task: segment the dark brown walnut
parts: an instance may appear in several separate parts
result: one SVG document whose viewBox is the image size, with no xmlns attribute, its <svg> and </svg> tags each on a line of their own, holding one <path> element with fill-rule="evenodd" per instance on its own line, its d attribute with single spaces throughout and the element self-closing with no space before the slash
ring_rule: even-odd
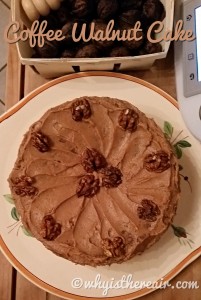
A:
<svg viewBox="0 0 201 300">
<path fill-rule="evenodd" d="M 92 114 L 90 105 L 88 100 L 86 99 L 81 99 L 74 101 L 71 107 L 72 116 L 73 120 L 78 122 L 79 121 L 83 121 L 81 120 L 86 119 L 90 118 L 91 114 Z"/>
<path fill-rule="evenodd" d="M 40 132 L 33 132 L 32 134 L 31 141 L 33 146 L 39 151 L 43 153 L 49 151 L 50 149 L 50 141 L 48 137 L 42 133 Z"/>
<path fill-rule="evenodd" d="M 99 179 L 95 179 L 95 176 L 93 175 L 86 175 L 82 177 L 79 182 L 78 185 L 76 192 L 77 196 L 80 197 L 84 196 L 85 197 L 90 198 L 97 194 L 99 192 L 100 188 L 100 183 Z"/>
<path fill-rule="evenodd" d="M 125 1 L 120 1 L 120 5 L 121 11 L 124 11 L 132 9 L 141 9 L 143 4 L 144 0 L 123 0 Z"/>
<path fill-rule="evenodd" d="M 75 1 L 71 1 L 72 9 L 72 10 L 73 15 L 77 15 L 75 16 L 81 18 L 83 17 L 86 17 L 88 15 L 92 12 L 93 4 L 92 0 L 73 0 Z"/>
<path fill-rule="evenodd" d="M 98 20 L 94 20 L 93 23 L 95 23 L 94 32 L 96 34 L 98 34 L 99 37 L 101 35 L 97 33 L 99 32 L 102 31 L 104 35 L 104 37 L 107 29 L 107 27 L 108 23 L 106 23 L 103 21 L 99 19 Z M 94 43 L 96 47 L 101 50 L 104 50 L 108 48 L 111 48 L 114 43 L 115 42 L 107 40 L 105 41 L 101 41 L 101 40 L 99 41 L 93 40 L 93 45 Z"/>
<path fill-rule="evenodd" d="M 138 50 L 143 44 L 144 43 L 145 35 L 143 31 L 138 31 L 137 30 L 136 35 L 135 37 L 134 33 L 135 32 L 131 33 L 131 36 L 132 40 L 126 40 L 121 43 L 126 47 L 131 50 Z M 134 28 L 130 25 L 127 26 L 123 27 L 122 26 L 122 30 L 129 30 Z"/>
<path fill-rule="evenodd" d="M 155 222 L 157 220 L 157 216 L 161 215 L 160 214 L 160 210 L 157 204 L 150 200 L 144 199 L 141 202 L 141 206 L 138 206 L 137 211 L 138 217 L 143 220 L 145 220 L 151 222 Z"/>
<path fill-rule="evenodd" d="M 108 238 L 103 240 L 102 243 L 103 250 L 105 255 L 108 257 L 117 257 L 121 256 L 125 254 L 125 245 L 123 239 L 120 237 L 116 237 L 112 239 L 110 239 Z"/>
<path fill-rule="evenodd" d="M 65 46 L 73 45 L 74 41 L 73 43 L 72 33 L 74 24 L 77 23 L 76 32 L 76 36 L 79 36 L 82 28 L 83 21 L 78 20 L 74 19 L 75 20 L 68 20 L 63 26 L 61 30 L 62 30 L 62 34 L 65 38 L 62 42 L 62 44 L 67 45 Z"/>
<path fill-rule="evenodd" d="M 121 172 L 118 168 L 111 166 L 109 166 L 102 170 L 101 171 L 102 175 L 103 173 L 102 184 L 102 185 L 106 187 L 107 188 L 114 188 L 119 186 L 122 182 L 122 176 L 123 176 Z"/>
<path fill-rule="evenodd" d="M 133 9 L 135 10 L 129 10 L 124 12 L 119 16 L 118 21 L 119 26 L 122 27 L 128 24 L 134 26 L 137 21 L 140 21 L 141 23 L 141 18 L 142 14 L 139 10 Z"/>
<path fill-rule="evenodd" d="M 143 15 L 148 19 L 150 19 L 150 21 L 162 21 L 165 17 L 165 9 L 161 1 L 159 0 L 146 0 L 143 6 Z"/>
<path fill-rule="evenodd" d="M 43 238 L 49 241 L 52 241 L 56 239 L 61 233 L 61 224 L 56 222 L 54 218 L 50 215 L 48 215 L 43 218 L 41 234 Z"/>
<path fill-rule="evenodd" d="M 63 27 L 62 28 L 62 35 L 66 38 L 63 40 L 63 44 L 64 43 L 67 45 L 71 45 L 73 41 L 72 36 L 72 30 L 74 25 L 74 21 L 67 21 Z"/>
<path fill-rule="evenodd" d="M 161 173 L 169 168 L 170 168 L 170 159 L 169 155 L 165 152 L 161 150 L 162 151 L 155 152 L 157 153 L 152 153 L 147 155 L 144 160 L 144 167 L 145 167 L 147 171 L 152 172 Z"/>
<path fill-rule="evenodd" d="M 152 43 L 148 41 L 147 42 L 143 48 L 143 50 L 142 48 L 139 52 L 140 55 L 152 54 L 162 52 L 162 47 L 160 43 Z"/>
<path fill-rule="evenodd" d="M 107 20 L 113 18 L 114 16 L 117 12 L 119 8 L 118 1 L 116 0 L 110 1 L 112 0 L 99 0 L 97 7 L 97 13 L 99 18 L 102 19 Z"/>
<path fill-rule="evenodd" d="M 107 165 L 106 159 L 105 158 L 100 152 L 95 149 L 88 149 L 88 148 L 82 153 L 81 163 L 83 167 L 86 172 L 91 173 L 95 171 L 99 171 L 101 169 L 106 167 Z"/>
<path fill-rule="evenodd" d="M 73 49 L 66 49 L 62 52 L 61 57 L 62 58 L 74 58 L 75 56 L 76 51 Z"/>
<path fill-rule="evenodd" d="M 71 10 L 67 2 L 68 1 L 65 1 L 61 2 L 60 8 L 55 12 L 56 16 L 59 21 L 62 27 L 69 19 L 70 17 L 70 10 Z"/>
<path fill-rule="evenodd" d="M 40 24 L 44 21 L 47 21 L 47 26 L 45 31 L 43 32 L 45 33 L 49 31 L 50 30 L 56 30 L 60 29 L 61 23 L 60 24 L 60 20 L 57 16 L 55 12 L 56 11 L 52 11 L 49 15 L 45 17 L 41 16 L 39 20 Z"/>
<path fill-rule="evenodd" d="M 43 58 L 55 58 L 59 57 L 59 43 L 56 41 L 49 41 L 45 39 L 44 44 L 44 46 L 42 47 L 37 46 L 35 49 L 36 51 L 36 57 Z"/>
<path fill-rule="evenodd" d="M 110 57 L 121 57 L 130 56 L 131 54 L 131 52 L 125 47 L 121 46 L 117 46 L 113 48 L 109 54 Z"/>
<path fill-rule="evenodd" d="M 13 180 L 12 181 L 12 182 L 14 185 L 13 189 L 16 194 L 23 197 L 28 196 L 34 196 L 38 193 L 38 189 L 36 187 L 32 186 L 34 182 L 34 179 L 28 176 L 20 176 L 22 177 L 18 177 Z"/>
<path fill-rule="evenodd" d="M 15 186 L 13 187 L 15 194 L 16 192 L 16 195 L 24 197 L 27 196 L 33 197 L 34 196 L 38 193 L 38 189 L 36 187 L 32 186 Z"/>
<path fill-rule="evenodd" d="M 89 44 L 82 46 L 77 52 L 75 57 L 78 58 L 96 58 L 100 56 L 100 54 L 96 46 L 92 44 Z"/>
<path fill-rule="evenodd" d="M 125 109 L 120 113 L 118 121 L 120 126 L 121 127 L 125 130 L 132 132 L 136 131 L 139 121 L 139 115 L 132 109 Z"/>
<path fill-rule="evenodd" d="M 18 177 L 12 180 L 13 184 L 23 186 L 25 185 L 28 186 L 32 185 L 34 182 L 34 178 L 24 175 L 19 177 Z"/>
</svg>

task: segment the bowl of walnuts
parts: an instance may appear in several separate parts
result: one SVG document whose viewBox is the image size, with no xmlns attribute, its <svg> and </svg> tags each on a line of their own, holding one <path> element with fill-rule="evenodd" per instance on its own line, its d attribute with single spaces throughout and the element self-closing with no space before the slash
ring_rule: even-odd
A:
<svg viewBox="0 0 201 300">
<path fill-rule="evenodd" d="M 12 22 L 21 22 L 27 29 L 31 29 L 34 22 L 37 22 L 39 28 L 46 24 L 44 33 L 50 32 L 55 35 L 59 32 L 59 38 L 54 40 L 48 39 L 48 34 L 44 37 L 42 46 L 36 43 L 34 47 L 30 45 L 30 40 L 23 41 L 19 40 L 17 44 L 18 53 L 22 64 L 33 66 L 41 75 L 47 78 L 53 78 L 79 71 L 103 70 L 112 71 L 126 70 L 147 69 L 151 67 L 155 61 L 166 57 L 171 43 L 162 39 L 165 32 L 171 31 L 173 26 L 174 4 L 174 0 L 67 0 L 13 0 L 12 5 Z M 161 23 L 153 25 L 156 21 Z M 20 26 L 21 32 L 24 27 Z"/>
</svg>

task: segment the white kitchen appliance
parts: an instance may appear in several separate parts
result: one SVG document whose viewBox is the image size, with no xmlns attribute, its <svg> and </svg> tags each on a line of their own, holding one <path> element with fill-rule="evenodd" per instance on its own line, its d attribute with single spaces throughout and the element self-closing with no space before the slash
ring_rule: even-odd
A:
<svg viewBox="0 0 201 300">
<path fill-rule="evenodd" d="M 201 141 L 201 0 L 177 0 L 175 4 L 175 23 L 179 20 L 184 20 L 184 29 L 188 30 L 192 30 L 197 39 L 192 41 L 188 41 L 180 42 L 182 41 L 175 42 L 175 71 L 176 79 L 177 97 L 179 104 L 181 113 L 186 124 L 189 129 L 195 137 Z"/>
</svg>

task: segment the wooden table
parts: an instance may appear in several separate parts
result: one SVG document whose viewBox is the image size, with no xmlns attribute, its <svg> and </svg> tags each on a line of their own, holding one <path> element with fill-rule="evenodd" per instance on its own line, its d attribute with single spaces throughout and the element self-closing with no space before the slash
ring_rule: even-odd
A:
<svg viewBox="0 0 201 300">
<path fill-rule="evenodd" d="M 7 77 L 6 94 L 6 108 L 9 108 L 30 92 L 41 85 L 48 81 L 37 74 L 29 67 L 25 67 L 20 64 L 17 54 L 15 45 L 11 45 L 9 49 Z M 3 256 L 0 252 L 0 300 L 58 300 L 61 299 L 49 294 L 32 284 L 16 271 Z M 200 288 L 192 290 L 171 289 L 159 290 L 141 298 L 144 300 L 175 300 L 179 299 L 188 300 L 201 300 L 201 256 L 176 277 L 171 283 L 175 285 L 177 281 L 198 281 Z M 133 75 L 148 81 L 163 89 L 172 96 L 176 98 L 173 58 L 173 50 L 172 48 L 166 60 L 159 61 L 148 71 L 127 72 L 127 74 Z"/>
</svg>

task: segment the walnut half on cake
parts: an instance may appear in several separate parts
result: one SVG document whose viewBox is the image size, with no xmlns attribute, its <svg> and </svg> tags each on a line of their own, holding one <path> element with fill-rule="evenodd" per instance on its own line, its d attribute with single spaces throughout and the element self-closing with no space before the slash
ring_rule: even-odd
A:
<svg viewBox="0 0 201 300">
<path fill-rule="evenodd" d="M 128 102 L 104 97 L 82 97 L 48 110 L 40 120 L 32 125 L 24 137 L 19 149 L 17 160 L 8 180 L 17 209 L 21 216 L 24 226 L 51 251 L 60 256 L 78 264 L 94 266 L 125 262 L 137 254 L 141 253 L 155 243 L 168 228 L 176 212 L 177 204 L 180 195 L 178 163 L 170 145 L 155 122 Z"/>
</svg>

